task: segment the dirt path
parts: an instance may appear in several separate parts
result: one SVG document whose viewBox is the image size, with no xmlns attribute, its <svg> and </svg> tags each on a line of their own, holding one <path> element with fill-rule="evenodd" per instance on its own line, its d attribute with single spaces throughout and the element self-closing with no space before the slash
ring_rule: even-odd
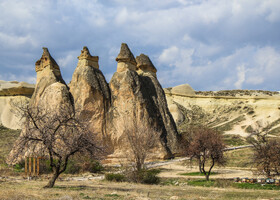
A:
<svg viewBox="0 0 280 200">
<path fill-rule="evenodd" d="M 203 178 L 203 176 L 189 176 L 183 175 L 181 174 L 193 172 L 197 172 L 199 171 L 197 166 L 191 166 L 193 167 L 183 164 L 185 163 L 173 163 L 171 164 L 159 167 L 161 169 L 161 173 L 159 175 L 160 177 L 169 178 Z M 247 169 L 237 168 L 229 168 L 214 167 L 212 171 L 212 172 L 217 173 L 210 176 L 214 179 L 219 178 L 223 178 L 227 179 L 236 177 L 240 177 L 256 178 L 256 175 L 253 174 L 251 170 Z"/>
</svg>

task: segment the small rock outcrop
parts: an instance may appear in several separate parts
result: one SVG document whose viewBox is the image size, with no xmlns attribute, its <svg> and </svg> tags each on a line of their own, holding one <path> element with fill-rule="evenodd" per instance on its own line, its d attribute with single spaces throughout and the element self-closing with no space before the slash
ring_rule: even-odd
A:
<svg viewBox="0 0 280 200">
<path fill-rule="evenodd" d="M 195 94 L 195 92 L 193 88 L 188 84 L 184 84 L 176 86 L 171 89 L 171 93 L 175 94 L 184 95 L 194 96 Z"/>
<path fill-rule="evenodd" d="M 34 86 L 33 84 L 29 84 L 25 82 L 9 81 L 4 81 L 0 80 L 0 96 L 24 96 L 31 97 L 34 91 Z"/>
<path fill-rule="evenodd" d="M 106 135 L 106 120 L 105 116 L 109 108 L 111 99 L 110 90 L 105 78 L 103 74 L 99 69 L 98 56 L 92 56 L 89 51 L 87 47 L 84 47 L 79 58 L 78 64 L 76 68 L 72 77 L 71 83 L 69 85 L 71 93 L 73 97 L 76 111 L 79 112 L 80 118 L 89 122 L 89 126 L 93 132 L 97 133 L 104 138 Z"/>
</svg>

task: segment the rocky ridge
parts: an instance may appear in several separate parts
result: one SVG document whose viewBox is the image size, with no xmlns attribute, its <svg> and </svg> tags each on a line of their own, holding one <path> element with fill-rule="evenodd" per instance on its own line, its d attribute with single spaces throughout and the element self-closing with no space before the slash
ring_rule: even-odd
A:
<svg viewBox="0 0 280 200">
<path fill-rule="evenodd" d="M 229 137 L 238 137 L 245 138 L 254 132 L 253 130 L 266 131 L 273 136 L 280 136 L 280 96 L 279 92 L 274 92 L 258 90 L 228 90 L 213 92 L 214 91 L 197 92 L 192 89 L 191 90 L 189 85 L 183 91 L 181 86 L 177 86 L 173 88 L 166 88 L 165 91 L 169 109 L 177 125 L 179 132 L 184 132 L 193 125 L 203 124 L 207 126 L 215 128 L 222 132 Z"/>
</svg>

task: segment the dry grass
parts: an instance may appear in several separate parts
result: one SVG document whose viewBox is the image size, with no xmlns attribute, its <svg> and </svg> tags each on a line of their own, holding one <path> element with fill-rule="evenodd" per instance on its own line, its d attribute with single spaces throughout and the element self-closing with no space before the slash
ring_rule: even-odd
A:
<svg viewBox="0 0 280 200">
<path fill-rule="evenodd" d="M 227 161 L 226 167 L 231 167 L 246 168 L 250 168 L 252 165 L 252 160 L 253 150 L 250 148 L 244 148 L 246 149 L 242 149 L 231 151 L 226 152 L 225 155 L 228 159 L 228 163 Z"/>
<path fill-rule="evenodd" d="M 176 196 L 180 199 L 265 199 L 271 199 L 280 198 L 280 191 L 250 190 L 227 188 L 216 188 L 196 187 L 184 185 L 185 186 L 176 186 L 146 185 L 126 183 L 114 183 L 103 181 L 85 181 L 57 182 L 57 187 L 50 189 L 41 189 L 46 183 L 46 181 L 18 181 L 0 182 L 0 199 L 139 199 L 140 196 L 143 199 L 170 199 L 170 197 Z"/>
<path fill-rule="evenodd" d="M 13 145 L 20 133 L 20 130 L 14 130 L 8 129 L 0 125 L 0 175 L 13 175 L 17 174 L 12 170 L 14 169 L 9 168 L 5 162 L 6 158 L 6 157 L 12 148 Z"/>
</svg>

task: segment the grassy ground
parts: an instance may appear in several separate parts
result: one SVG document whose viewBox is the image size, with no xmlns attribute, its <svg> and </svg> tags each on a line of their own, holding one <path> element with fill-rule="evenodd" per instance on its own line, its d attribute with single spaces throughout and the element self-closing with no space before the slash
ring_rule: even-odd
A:
<svg viewBox="0 0 280 200">
<path fill-rule="evenodd" d="M 0 125 L 0 157 L 4 157 L 8 154 L 11 149 L 13 144 L 19 135 L 20 134 L 20 130 L 14 130 L 8 129 Z"/>
<path fill-rule="evenodd" d="M 206 176 L 202 173 L 198 172 L 190 172 L 188 173 L 182 173 L 179 175 L 190 176 Z M 211 176 L 214 175 L 219 174 L 216 172 L 211 172 Z"/>
<path fill-rule="evenodd" d="M 280 191 L 269 190 L 263 190 L 241 189 L 229 187 L 230 188 L 219 188 L 183 185 L 173 186 L 175 185 L 147 185 L 127 183 L 118 183 L 102 181 L 84 181 L 58 182 L 54 189 L 41 189 L 46 183 L 46 181 L 11 181 L 7 182 L 0 182 L 0 199 L 101 199 L 139 199 L 139 197 L 143 199 L 170 199 L 171 197 L 174 199 L 280 199 Z"/>
<path fill-rule="evenodd" d="M 280 194 L 279 187 L 271 186 L 264 186 L 258 185 L 233 183 L 233 181 L 216 179 L 206 182 L 201 176 L 196 179 L 189 180 L 188 176 L 197 176 L 197 173 L 189 172 L 181 178 L 162 178 L 160 185 L 149 185 L 126 183 L 119 183 L 103 181 L 73 181 L 57 181 L 55 188 L 49 189 L 41 189 L 47 183 L 47 179 L 41 179 L 34 181 L 29 181 L 21 179 L 15 180 L 21 173 L 16 173 L 13 168 L 8 168 L 4 161 L 10 150 L 20 131 L 10 130 L 0 126 L 0 176 L 17 175 L 17 177 L 8 179 L 0 179 L 0 199 L 139 199 L 140 196 L 143 199 L 169 199 L 173 196 L 173 199 L 276 199 L 280 199 Z M 229 159 L 226 167 L 235 167 L 241 169 L 249 168 L 251 166 L 250 161 L 250 157 L 253 152 L 250 148 L 226 152 L 226 155 Z M 219 173 L 212 176 L 219 176 Z"/>
<path fill-rule="evenodd" d="M 20 133 L 20 130 L 14 130 L 8 129 L 0 125 L 0 175 L 3 174 L 7 175 L 8 174 L 12 174 L 15 172 L 9 168 L 8 167 L 5 162 L 6 158 L 6 157 L 10 151 L 13 145 Z"/>
<path fill-rule="evenodd" d="M 250 148 L 246 148 L 244 149 L 240 149 L 232 151 L 229 151 L 225 153 L 225 155 L 228 159 L 228 161 L 226 165 L 226 167 L 231 167 L 246 168 L 250 168 L 252 165 L 252 160 L 251 158 L 253 154 L 253 150 Z"/>
</svg>

